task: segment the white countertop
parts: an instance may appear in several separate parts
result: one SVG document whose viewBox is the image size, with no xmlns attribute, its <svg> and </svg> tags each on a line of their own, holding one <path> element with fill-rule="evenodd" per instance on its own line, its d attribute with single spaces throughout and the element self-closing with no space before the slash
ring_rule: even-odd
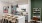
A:
<svg viewBox="0 0 42 23">
<path fill-rule="evenodd" d="M 16 19 L 21 19 L 22 18 L 26 16 L 24 16 L 14 15 L 19 17 Z"/>
</svg>

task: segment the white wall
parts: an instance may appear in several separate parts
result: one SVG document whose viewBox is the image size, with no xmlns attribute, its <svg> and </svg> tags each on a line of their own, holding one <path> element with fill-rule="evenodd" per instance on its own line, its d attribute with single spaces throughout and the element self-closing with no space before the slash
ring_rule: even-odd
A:
<svg viewBox="0 0 42 23">
<path fill-rule="evenodd" d="M 29 11 L 28 22 L 32 21 L 31 20 L 31 0 L 28 0 L 28 8 L 29 6 L 28 13 Z"/>
<path fill-rule="evenodd" d="M 20 11 L 23 7 L 23 10 L 25 8 L 28 13 L 28 22 L 30 22 L 31 18 L 31 9 L 30 4 L 25 4 L 21 5 L 17 5 L 20 7 L 16 10 Z"/>
<path fill-rule="evenodd" d="M 22 7 L 23 8 L 26 8 L 26 10 L 28 13 L 28 22 L 32 21 L 31 20 L 31 0 L 28 0 L 28 4 L 18 5 L 20 7 L 16 10 L 20 11 Z"/>
<path fill-rule="evenodd" d="M 4 14 L 3 11 L 3 7 L 5 6 L 9 6 L 9 7 L 11 6 L 7 3 L 1 2 L 0 0 L 0 20 L 3 14 Z M 9 10 L 9 14 L 10 12 L 11 7 Z"/>
<path fill-rule="evenodd" d="M 8 4 L 2 3 L 0 0 L 0 15 L 4 14 L 3 13 L 3 8 L 4 6 L 8 6 Z"/>
<path fill-rule="evenodd" d="M 26 9 L 27 12 L 28 4 L 24 4 L 22 5 L 18 5 L 17 11 L 21 11 L 21 9 Z"/>
</svg>

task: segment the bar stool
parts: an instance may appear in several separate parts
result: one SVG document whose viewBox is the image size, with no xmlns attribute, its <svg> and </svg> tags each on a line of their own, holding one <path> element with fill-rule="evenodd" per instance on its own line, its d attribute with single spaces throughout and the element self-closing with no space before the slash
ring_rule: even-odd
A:
<svg viewBox="0 0 42 23">
<path fill-rule="evenodd" d="M 14 23 L 16 23 L 16 16 L 12 17 L 12 18 L 11 22 Z"/>
<path fill-rule="evenodd" d="M 2 16 L 2 22 L 0 23 L 4 23 L 5 16 Z"/>
<path fill-rule="evenodd" d="M 8 23 L 11 23 L 8 21 L 11 21 L 12 20 L 10 16 L 7 16 L 8 20 L 7 18 L 8 22 Z"/>
<path fill-rule="evenodd" d="M 11 21 L 12 23 L 16 23 L 16 19 L 12 19 Z"/>
<path fill-rule="evenodd" d="M 5 18 L 5 23 L 8 23 L 8 18 Z"/>
</svg>

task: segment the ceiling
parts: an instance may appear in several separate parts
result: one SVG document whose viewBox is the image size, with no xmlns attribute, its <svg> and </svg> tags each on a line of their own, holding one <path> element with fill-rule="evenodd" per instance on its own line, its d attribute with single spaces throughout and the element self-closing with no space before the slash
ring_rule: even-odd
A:
<svg viewBox="0 0 42 23">
<path fill-rule="evenodd" d="M 2 2 L 3 2 L 14 4 L 18 4 L 16 3 L 21 4 L 27 4 L 28 2 L 28 0 L 0 0 Z"/>
</svg>

